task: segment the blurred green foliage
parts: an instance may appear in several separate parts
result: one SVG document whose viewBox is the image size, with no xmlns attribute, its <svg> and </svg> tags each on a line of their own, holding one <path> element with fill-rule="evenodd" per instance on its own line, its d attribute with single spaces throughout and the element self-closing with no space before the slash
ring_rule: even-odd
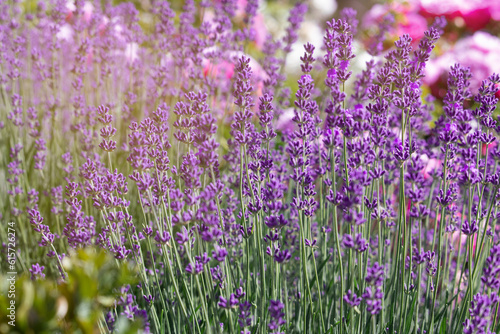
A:
<svg viewBox="0 0 500 334">
<path fill-rule="evenodd" d="M 112 256 L 101 250 L 89 248 L 79 250 L 63 260 L 63 266 L 68 278 L 64 281 L 42 280 L 31 281 L 27 275 L 16 277 L 15 288 L 15 328 L 7 323 L 13 318 L 8 318 L 10 305 L 8 276 L 0 275 L 0 333 L 94 333 L 107 332 L 103 315 L 105 310 L 112 308 L 122 286 L 137 283 L 135 268 L 125 262 L 121 262 L 119 267 Z M 118 317 L 115 329 L 120 333 L 139 333 L 142 326 L 141 321 L 131 322 L 124 317 Z"/>
</svg>

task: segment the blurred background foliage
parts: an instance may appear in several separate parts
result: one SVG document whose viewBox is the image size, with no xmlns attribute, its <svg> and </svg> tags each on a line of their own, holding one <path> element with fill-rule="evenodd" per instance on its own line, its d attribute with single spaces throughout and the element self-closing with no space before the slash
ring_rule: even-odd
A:
<svg viewBox="0 0 500 334">
<path fill-rule="evenodd" d="M 64 258 L 63 263 L 64 270 L 67 276 L 67 280 L 58 282 L 48 279 L 37 279 L 32 281 L 28 275 L 17 277 L 15 285 L 15 327 L 8 325 L 6 320 L 0 323 L 0 333 L 21 333 L 25 334 L 60 333 L 99 333 L 103 327 L 104 321 L 103 312 L 107 310 L 115 310 L 115 300 L 120 294 L 120 287 L 136 283 L 136 269 L 126 262 L 121 262 L 118 266 L 116 260 L 101 249 L 88 248 L 78 250 L 73 254 Z M 0 275 L 0 319 L 7 319 L 7 309 L 11 300 L 8 296 L 9 284 L 7 275 Z M 119 333 L 137 333 L 143 325 L 140 320 L 132 322 L 123 316 L 119 316 L 115 327 Z"/>
</svg>

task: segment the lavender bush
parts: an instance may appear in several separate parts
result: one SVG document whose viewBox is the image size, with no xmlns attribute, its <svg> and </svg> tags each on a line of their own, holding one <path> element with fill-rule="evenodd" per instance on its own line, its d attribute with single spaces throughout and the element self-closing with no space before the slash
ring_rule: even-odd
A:
<svg viewBox="0 0 500 334">
<path fill-rule="evenodd" d="M 101 315 L 89 332 L 119 332 L 117 318 L 141 321 L 144 333 L 499 333 L 500 237 L 498 204 L 500 184 L 498 134 L 500 128 L 495 113 L 500 75 L 494 74 L 483 80 L 478 91 L 470 90 L 470 69 L 449 63 L 448 90 L 442 102 L 421 95 L 426 64 L 444 25 L 441 20 L 429 28 L 417 45 L 407 34 L 400 37 L 389 51 L 382 53 L 383 31 L 369 50 L 371 58 L 359 74 L 352 75 L 356 11 L 346 10 L 325 25 L 323 45 L 305 44 L 300 76 L 289 78 L 284 70 L 286 57 L 295 41 L 308 5 L 299 1 L 289 13 L 289 25 L 282 39 L 269 37 L 261 49 L 255 46 L 259 0 L 248 0 L 242 9 L 233 1 L 186 0 L 180 12 L 173 11 L 168 2 L 158 1 L 146 12 L 139 12 L 133 4 L 89 3 L 77 0 L 71 7 L 64 1 L 41 2 L 37 4 L 0 1 L 0 70 L 1 78 L 0 151 L 0 209 L 2 226 L 16 225 L 18 271 L 37 281 L 50 280 L 65 284 L 76 279 L 68 274 L 64 260 L 80 248 L 99 248 L 114 256 L 114 266 L 134 266 L 139 285 L 117 285 L 114 290 L 120 295 Z M 2 227 L 2 272 L 7 272 L 7 229 Z M 149 25 L 138 18 L 147 14 Z"/>
</svg>

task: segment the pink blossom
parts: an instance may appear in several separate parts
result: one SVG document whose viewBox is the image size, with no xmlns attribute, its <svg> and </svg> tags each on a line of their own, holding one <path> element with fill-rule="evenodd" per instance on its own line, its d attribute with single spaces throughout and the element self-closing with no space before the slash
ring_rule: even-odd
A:
<svg viewBox="0 0 500 334">
<path fill-rule="evenodd" d="M 431 85 L 437 82 L 441 76 L 449 71 L 450 64 L 459 63 L 463 66 L 469 67 L 473 76 L 471 80 L 471 90 L 477 90 L 483 80 L 493 73 L 500 73 L 500 62 L 497 60 L 500 53 L 500 39 L 485 32 L 479 31 L 470 36 L 460 40 L 455 44 L 453 48 L 439 57 L 430 61 L 426 67 L 426 76 L 424 80 L 425 83 Z"/>
<path fill-rule="evenodd" d="M 219 76 L 219 75 L 223 75 L 226 79 L 230 79 L 234 73 L 234 63 L 229 61 L 223 60 L 215 64 L 211 63 L 209 59 L 205 58 L 203 61 L 203 71 L 205 76 L 209 76 L 215 78 Z M 245 54 L 250 60 L 250 66 L 252 70 L 252 77 L 258 81 L 261 81 L 267 78 L 267 75 L 262 67 L 259 62 L 252 57 Z M 237 51 L 227 51 L 227 57 L 231 59 L 236 59 L 242 56 L 244 53 Z M 207 49 L 206 52 L 211 51 Z"/>
<path fill-rule="evenodd" d="M 427 160 L 427 164 L 426 165 L 422 171 L 422 173 L 425 179 L 427 179 L 431 177 L 430 173 L 433 172 L 438 169 L 441 165 L 441 160 L 433 158 Z"/>
<path fill-rule="evenodd" d="M 82 17 L 84 22 L 86 23 L 90 22 L 94 8 L 91 2 L 87 1 L 84 4 L 82 12 L 84 12 L 83 13 Z M 66 19 L 66 21 L 71 21 L 73 18 L 73 14 L 76 9 L 76 7 L 74 3 L 70 1 L 69 0 L 66 4 L 66 8 L 68 11 Z"/>
<path fill-rule="evenodd" d="M 255 43 L 259 50 L 261 50 L 267 37 L 268 33 L 268 31 L 266 27 L 264 17 L 261 13 L 257 13 L 257 14 L 254 18 L 252 28 L 254 29 L 255 33 Z"/>
<path fill-rule="evenodd" d="M 432 0 L 414 0 L 414 3 L 420 8 L 420 12 L 425 16 L 431 17 L 444 16 L 450 20 L 457 18 L 463 19 L 465 25 L 471 30 L 475 31 L 480 29 L 487 25 L 491 19 L 496 20 L 500 20 L 500 2 L 497 0 L 445 0 L 438 1 Z"/>
<path fill-rule="evenodd" d="M 427 22 L 425 18 L 418 14 L 413 12 L 409 12 L 404 15 L 404 19 L 398 26 L 398 35 L 408 34 L 412 39 L 416 42 L 421 39 L 424 35 L 424 33 L 427 29 Z"/>
<path fill-rule="evenodd" d="M 412 38 L 415 46 L 421 38 L 422 38 L 427 27 L 427 22 L 424 17 L 417 13 L 418 9 L 415 4 L 410 2 L 408 3 L 396 2 L 382 5 L 378 4 L 374 5 L 364 16 L 362 26 L 366 29 L 376 26 L 382 21 L 383 17 L 390 13 L 391 13 L 397 18 L 396 21 L 397 25 L 394 33 L 394 37 L 404 34 L 408 34 Z"/>
<path fill-rule="evenodd" d="M 493 142 L 487 145 L 484 142 L 482 145 L 482 154 L 485 155 L 486 155 L 486 146 L 488 146 L 488 151 L 491 152 L 497 145 L 496 146 L 496 141 Z"/>
<path fill-rule="evenodd" d="M 203 61 L 203 73 L 205 77 L 217 78 L 217 77 L 221 76 L 227 79 L 231 79 L 234 73 L 234 64 L 230 62 L 226 61 L 221 61 L 215 65 L 206 58 Z"/>
<path fill-rule="evenodd" d="M 276 129 L 281 131 L 283 132 L 292 131 L 294 128 L 295 123 L 292 120 L 294 116 L 294 113 L 293 108 L 288 108 L 283 111 L 283 112 L 279 117 L 276 123 Z"/>
<path fill-rule="evenodd" d="M 489 8 L 492 19 L 496 21 L 500 21 L 500 2 L 496 0 L 489 0 L 485 1 L 489 4 Z"/>
</svg>

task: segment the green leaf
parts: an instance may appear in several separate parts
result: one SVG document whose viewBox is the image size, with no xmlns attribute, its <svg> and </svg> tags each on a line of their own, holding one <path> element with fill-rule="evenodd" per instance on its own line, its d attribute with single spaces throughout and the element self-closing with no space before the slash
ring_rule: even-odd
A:
<svg viewBox="0 0 500 334">
<path fill-rule="evenodd" d="M 324 267 L 329 260 L 330 260 L 331 256 L 331 255 L 327 257 L 318 267 L 318 273 L 317 271 L 318 276 L 320 275 Z"/>
<path fill-rule="evenodd" d="M 458 292 L 455 296 L 446 303 L 445 304 L 440 311 L 437 316 L 435 322 L 438 323 L 445 314 L 448 306 L 458 297 L 459 293 Z"/>
<path fill-rule="evenodd" d="M 253 334 L 256 334 L 260 326 L 259 327 L 260 323 L 260 318 L 258 319 L 253 331 Z"/>
<path fill-rule="evenodd" d="M 311 314 L 312 306 L 313 305 L 309 304 L 308 305 L 306 316 L 306 329 L 309 329 L 311 321 Z"/>
<path fill-rule="evenodd" d="M 419 299 L 418 298 L 416 291 L 413 295 L 413 300 L 410 311 L 407 316 L 406 318 L 407 320 L 406 328 L 405 329 L 405 333 L 410 333 L 411 326 L 413 317 L 413 315 L 417 299 Z M 417 324 L 414 325 L 417 326 Z"/>
<path fill-rule="evenodd" d="M 329 257 L 323 261 L 320 265 L 317 274 L 319 279 L 320 274 L 325 265 L 329 259 L 331 257 Z M 314 283 L 315 285 L 316 281 L 315 274 L 309 283 L 310 290 L 311 288 L 312 290 Z"/>
<path fill-rule="evenodd" d="M 446 323 L 447 323 L 446 321 L 446 317 L 444 317 L 443 321 L 441 323 L 440 329 L 439 333 L 442 334 L 446 334 L 446 326 L 447 328 Z"/>
</svg>

